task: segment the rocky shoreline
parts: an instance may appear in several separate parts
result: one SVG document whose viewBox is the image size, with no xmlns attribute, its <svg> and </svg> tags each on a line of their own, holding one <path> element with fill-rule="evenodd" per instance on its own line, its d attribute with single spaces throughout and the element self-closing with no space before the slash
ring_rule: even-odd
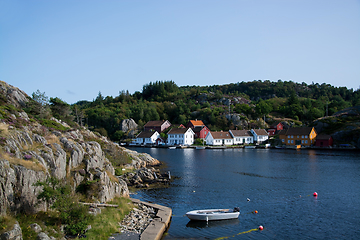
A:
<svg viewBox="0 0 360 240">
<path fill-rule="evenodd" d="M 156 216 L 157 212 L 156 209 L 153 208 L 140 203 L 134 203 L 135 206 L 131 212 L 126 216 L 125 217 L 120 224 L 121 232 L 133 232 L 139 234 L 141 234 Z"/>
</svg>

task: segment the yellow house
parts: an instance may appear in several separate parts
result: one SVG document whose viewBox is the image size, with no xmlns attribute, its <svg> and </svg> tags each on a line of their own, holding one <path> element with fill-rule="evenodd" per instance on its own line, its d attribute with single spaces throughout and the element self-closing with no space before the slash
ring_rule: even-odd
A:
<svg viewBox="0 0 360 240">
<path fill-rule="evenodd" d="M 279 133 L 279 137 L 284 145 L 289 145 L 287 146 L 295 145 L 310 146 L 315 144 L 315 140 L 317 135 L 316 130 L 312 127 L 298 127 L 294 128 L 290 128 L 286 130 L 284 130 Z"/>
</svg>

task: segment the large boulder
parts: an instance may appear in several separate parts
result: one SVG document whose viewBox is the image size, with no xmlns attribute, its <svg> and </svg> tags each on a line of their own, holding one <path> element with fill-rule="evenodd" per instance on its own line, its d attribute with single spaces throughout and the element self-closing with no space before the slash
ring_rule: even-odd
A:
<svg viewBox="0 0 360 240">
<path fill-rule="evenodd" d="M 120 125 L 120 130 L 126 133 L 132 130 L 136 130 L 138 125 L 136 123 L 133 119 L 126 119 L 122 120 L 122 121 Z"/>
</svg>

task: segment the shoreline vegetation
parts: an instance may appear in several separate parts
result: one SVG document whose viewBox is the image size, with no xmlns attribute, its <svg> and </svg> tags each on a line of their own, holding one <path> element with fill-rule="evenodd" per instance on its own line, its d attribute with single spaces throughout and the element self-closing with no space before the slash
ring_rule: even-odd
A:
<svg viewBox="0 0 360 240">
<path fill-rule="evenodd" d="M 351 146 L 351 145 L 343 147 L 322 147 L 312 146 L 306 147 L 302 146 L 297 148 L 293 146 L 276 146 L 254 145 L 237 145 L 219 146 L 199 145 L 183 146 L 179 146 L 181 145 L 177 146 L 171 146 L 172 147 L 175 149 L 185 149 L 189 148 L 192 149 L 196 149 L 197 147 L 201 147 L 203 149 L 226 149 L 241 148 L 245 148 L 248 146 L 253 146 L 256 150 L 256 148 L 277 149 L 296 149 L 300 150 L 301 149 L 305 150 L 305 149 L 309 150 L 313 149 L 314 150 L 341 150 L 350 151 L 348 150 L 360 151 L 360 150 L 355 147 Z M 140 148 L 169 148 L 170 146 L 165 146 L 149 145 L 128 145 L 125 147 Z"/>
</svg>

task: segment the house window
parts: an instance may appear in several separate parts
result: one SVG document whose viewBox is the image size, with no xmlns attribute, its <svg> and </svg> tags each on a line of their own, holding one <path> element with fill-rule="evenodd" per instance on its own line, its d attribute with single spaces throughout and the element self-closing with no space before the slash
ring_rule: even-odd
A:
<svg viewBox="0 0 360 240">
<path fill-rule="evenodd" d="M 304 138 L 304 135 L 302 135 L 302 138 Z"/>
<path fill-rule="evenodd" d="M 293 140 L 291 140 L 291 143 L 293 143 Z"/>
<path fill-rule="evenodd" d="M 306 139 L 305 141 L 306 145 L 308 142 Z"/>
<path fill-rule="evenodd" d="M 285 139 L 282 139 L 282 142 L 285 142 Z"/>
<path fill-rule="evenodd" d="M 302 140 L 302 145 L 304 142 L 304 140 Z"/>
<path fill-rule="evenodd" d="M 290 140 L 288 140 L 288 143 L 290 143 Z"/>
<path fill-rule="evenodd" d="M 308 138 L 307 134 L 305 137 L 306 138 Z"/>
<path fill-rule="evenodd" d="M 291 135 L 291 139 L 292 138 L 295 136 Z"/>
</svg>

